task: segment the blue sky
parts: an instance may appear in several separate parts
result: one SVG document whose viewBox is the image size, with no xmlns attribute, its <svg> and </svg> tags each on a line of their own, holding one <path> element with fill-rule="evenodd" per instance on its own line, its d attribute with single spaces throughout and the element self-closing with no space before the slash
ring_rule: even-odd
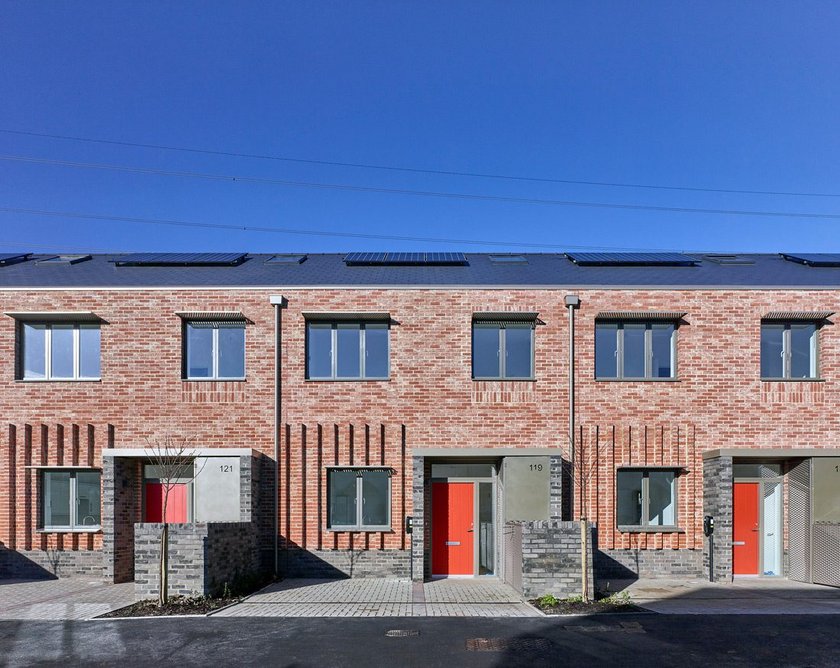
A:
<svg viewBox="0 0 840 668">
<path fill-rule="evenodd" d="M 0 129 L 302 159 L 560 179 L 719 189 L 823 193 L 834 197 L 724 193 L 530 182 L 346 167 L 79 142 L 0 132 L 0 208 L 97 214 L 100 220 L 0 211 L 0 250 L 247 250 L 251 251 L 438 250 L 491 250 L 490 246 L 337 237 L 130 223 L 119 217 L 358 234 L 486 240 L 508 243 L 606 247 L 775 251 L 840 249 L 840 220 L 586 207 L 352 191 L 96 169 L 10 160 L 9 156 L 370 188 L 476 194 L 495 197 L 687 208 L 840 214 L 840 3 L 824 2 L 414 2 L 102 2 L 4 2 L 0 32 Z"/>
</svg>

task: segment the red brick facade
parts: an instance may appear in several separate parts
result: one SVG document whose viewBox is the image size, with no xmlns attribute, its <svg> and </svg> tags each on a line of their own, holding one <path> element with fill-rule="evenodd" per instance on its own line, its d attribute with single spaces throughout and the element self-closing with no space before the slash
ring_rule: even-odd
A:
<svg viewBox="0 0 840 668">
<path fill-rule="evenodd" d="M 840 419 L 835 408 L 840 398 L 840 335 L 830 324 L 819 331 L 819 381 L 762 382 L 759 377 L 759 334 L 762 314 L 783 310 L 840 310 L 840 291 L 751 290 L 299 289 L 215 289 L 0 291 L 4 311 L 92 311 L 102 318 L 101 382 L 27 382 L 15 380 L 16 320 L 0 317 L 0 401 L 4 438 L 0 476 L 0 543 L 13 550 L 88 550 L 101 548 L 100 536 L 38 533 L 38 488 L 31 464 L 101 464 L 101 448 L 138 448 L 168 433 L 191 436 L 200 447 L 253 448 L 273 458 L 274 398 L 274 311 L 268 295 L 282 293 L 289 302 L 282 312 L 282 371 L 280 485 L 280 533 L 285 541 L 309 549 L 406 549 L 401 516 L 411 513 L 411 454 L 416 448 L 567 448 L 568 317 L 563 298 L 572 291 L 582 299 L 576 315 L 577 411 L 582 459 L 591 471 L 584 494 L 576 494 L 576 510 L 598 523 L 600 548 L 702 549 L 702 451 L 718 448 L 837 447 Z M 594 319 L 598 312 L 625 310 L 681 311 L 687 314 L 678 331 L 676 381 L 595 381 L 594 376 Z M 377 311 L 391 314 L 390 381 L 306 381 L 304 312 Z M 325 466 L 334 464 L 384 464 L 392 467 L 392 532 L 334 534 L 325 529 Z M 245 382 L 200 382 L 181 380 L 182 335 L 179 311 L 241 311 L 247 318 Z M 537 311 L 535 381 L 476 382 L 471 379 L 471 321 L 474 311 Z M 621 533 L 614 527 L 615 468 L 627 464 L 655 464 L 686 467 L 678 482 L 680 533 Z"/>
</svg>

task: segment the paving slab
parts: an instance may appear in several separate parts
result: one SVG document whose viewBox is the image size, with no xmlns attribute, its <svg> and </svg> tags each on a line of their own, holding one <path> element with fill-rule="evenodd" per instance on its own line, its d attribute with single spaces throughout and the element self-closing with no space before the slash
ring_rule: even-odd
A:
<svg viewBox="0 0 840 668">
<path fill-rule="evenodd" d="M 827 586 L 796 582 L 782 578 L 737 578 L 731 583 L 714 583 L 697 579 L 642 579 L 635 581 L 615 581 L 610 583 L 610 590 L 627 592 L 635 604 L 652 611 L 665 614 L 840 614 L 840 589 Z"/>
<path fill-rule="evenodd" d="M 377 579 L 317 580 L 313 579 L 289 579 L 272 585 L 246 599 L 241 603 L 213 614 L 219 617 L 497 617 L 533 617 L 542 615 L 521 598 L 513 589 L 496 579 L 466 580 L 440 580 L 421 584 L 399 579 L 383 578 Z"/>
<path fill-rule="evenodd" d="M 48 580 L 22 580 L 0 579 L 0 620 L 70 620 L 87 619 L 135 603 L 134 583 L 111 584 L 101 580 L 77 577 Z"/>
</svg>

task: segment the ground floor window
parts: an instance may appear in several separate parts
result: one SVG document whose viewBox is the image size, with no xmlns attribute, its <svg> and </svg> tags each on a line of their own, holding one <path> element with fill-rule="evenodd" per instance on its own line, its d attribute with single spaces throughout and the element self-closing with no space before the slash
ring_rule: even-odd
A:
<svg viewBox="0 0 840 668">
<path fill-rule="evenodd" d="M 617 473 L 616 517 L 619 528 L 656 527 L 675 527 L 677 522 L 676 513 L 676 470 L 620 469 Z"/>
<path fill-rule="evenodd" d="M 67 530 L 97 530 L 101 523 L 101 473 L 97 471 L 86 471 L 48 470 L 43 472 L 42 483 L 42 524 L 44 529 Z"/>
<path fill-rule="evenodd" d="M 391 502 L 390 481 L 391 473 L 390 469 L 343 468 L 328 469 L 328 486 L 329 508 L 328 527 L 335 530 L 390 530 Z"/>
</svg>

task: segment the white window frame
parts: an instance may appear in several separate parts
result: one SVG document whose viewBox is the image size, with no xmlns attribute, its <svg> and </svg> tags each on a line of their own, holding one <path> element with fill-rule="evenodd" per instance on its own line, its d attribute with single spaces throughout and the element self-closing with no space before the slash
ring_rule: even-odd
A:
<svg viewBox="0 0 840 668">
<path fill-rule="evenodd" d="M 20 324 L 20 334 L 21 345 L 19 365 L 19 379 L 30 382 L 60 381 L 64 382 L 95 381 L 101 380 L 101 328 L 99 324 L 86 322 L 81 323 L 61 322 L 24 322 Z M 54 327 L 65 328 L 72 328 L 73 340 L 73 376 L 52 376 L 52 333 Z M 25 360 L 27 344 L 26 337 L 26 331 L 26 327 L 44 327 L 44 349 L 45 371 L 44 378 L 26 377 Z M 84 329 L 98 329 L 100 333 L 100 376 L 81 376 L 81 342 L 80 330 Z"/>
<path fill-rule="evenodd" d="M 82 533 L 97 532 L 101 530 L 102 503 L 102 472 L 98 469 L 87 469 L 43 468 L 41 472 L 41 487 L 40 530 L 47 532 Z M 99 475 L 100 493 L 100 523 L 95 525 L 88 525 L 78 524 L 77 507 L 78 503 L 77 488 L 77 473 L 94 473 Z M 49 504 L 51 493 L 51 488 L 46 482 L 46 473 L 70 472 L 69 500 L 70 518 L 70 525 L 46 525 L 46 510 Z"/>
<path fill-rule="evenodd" d="M 595 376 L 596 380 L 647 381 L 669 381 L 677 379 L 677 353 L 678 323 L 669 321 L 638 320 L 612 321 L 596 321 L 596 329 L 601 326 L 616 326 L 616 349 L 614 354 L 616 358 L 616 376 Z M 641 325 L 645 327 L 644 338 L 645 376 L 624 376 L 624 328 L 628 325 Z M 654 325 L 669 325 L 674 328 L 671 335 L 670 358 L 671 375 L 663 377 L 659 376 L 653 376 L 653 329 Z M 596 359 L 598 354 L 596 349 Z"/>
<path fill-rule="evenodd" d="M 368 322 L 364 321 L 308 321 L 306 325 L 305 376 L 307 380 L 322 381 L 338 380 L 343 381 L 358 381 L 371 380 L 378 381 L 390 379 L 390 326 L 387 322 L 372 321 Z M 359 351 L 360 363 L 359 376 L 338 376 L 338 330 L 343 328 L 350 329 L 359 329 Z M 309 367 L 309 353 L 310 339 L 309 332 L 312 327 L 319 329 L 330 329 L 331 333 L 330 342 L 330 366 L 331 372 L 329 376 L 312 376 Z M 386 359 L 387 367 L 385 376 L 368 376 L 366 369 L 367 364 L 366 331 L 369 328 L 386 330 Z"/>
<path fill-rule="evenodd" d="M 498 328 L 499 334 L 499 339 L 497 353 L 499 374 L 491 376 L 480 376 L 475 374 L 474 343 L 471 347 L 472 351 L 471 368 L 472 379 L 479 381 L 492 380 L 531 381 L 535 380 L 535 339 L 536 323 L 531 321 L 489 322 L 475 320 L 472 324 L 472 334 L 474 342 L 475 329 L 493 329 Z M 526 376 L 508 376 L 506 370 L 507 357 L 506 342 L 506 332 L 509 327 L 517 329 L 530 329 L 530 374 Z"/>
<path fill-rule="evenodd" d="M 352 531 L 375 532 L 390 531 L 392 527 L 392 471 L 386 467 L 372 466 L 351 467 L 345 466 L 327 467 L 327 530 L 337 532 Z M 330 516 L 332 485 L 332 473 L 338 471 L 353 471 L 356 475 L 356 523 L 351 525 L 333 525 L 330 520 Z M 384 525 L 363 525 L 364 502 L 363 489 L 363 474 L 367 471 L 380 471 L 386 473 L 388 478 L 387 495 L 387 515 L 390 521 Z"/>
<path fill-rule="evenodd" d="M 762 331 L 765 326 L 782 327 L 782 377 L 769 377 L 761 376 L 762 380 L 780 381 L 799 380 L 806 381 L 819 379 L 819 347 L 818 340 L 821 327 L 818 321 L 798 321 L 769 320 L 760 322 Z M 791 376 L 793 354 L 791 344 L 793 325 L 813 325 L 814 333 L 810 345 L 810 358 L 809 363 L 810 375 L 806 377 Z M 759 364 L 761 368 L 761 359 Z"/>
<path fill-rule="evenodd" d="M 195 323 L 187 320 L 184 324 L 183 335 L 183 367 L 182 376 L 184 380 L 195 381 L 241 381 L 247 379 L 247 329 L 244 322 L 240 323 L 243 331 L 243 342 L 242 346 L 243 360 L 243 376 L 222 376 L 218 375 L 219 361 L 219 333 L 220 329 L 219 324 L 226 321 L 213 322 L 211 326 L 206 328 L 212 330 L 211 371 L 211 376 L 189 376 L 189 327 Z"/>
</svg>

